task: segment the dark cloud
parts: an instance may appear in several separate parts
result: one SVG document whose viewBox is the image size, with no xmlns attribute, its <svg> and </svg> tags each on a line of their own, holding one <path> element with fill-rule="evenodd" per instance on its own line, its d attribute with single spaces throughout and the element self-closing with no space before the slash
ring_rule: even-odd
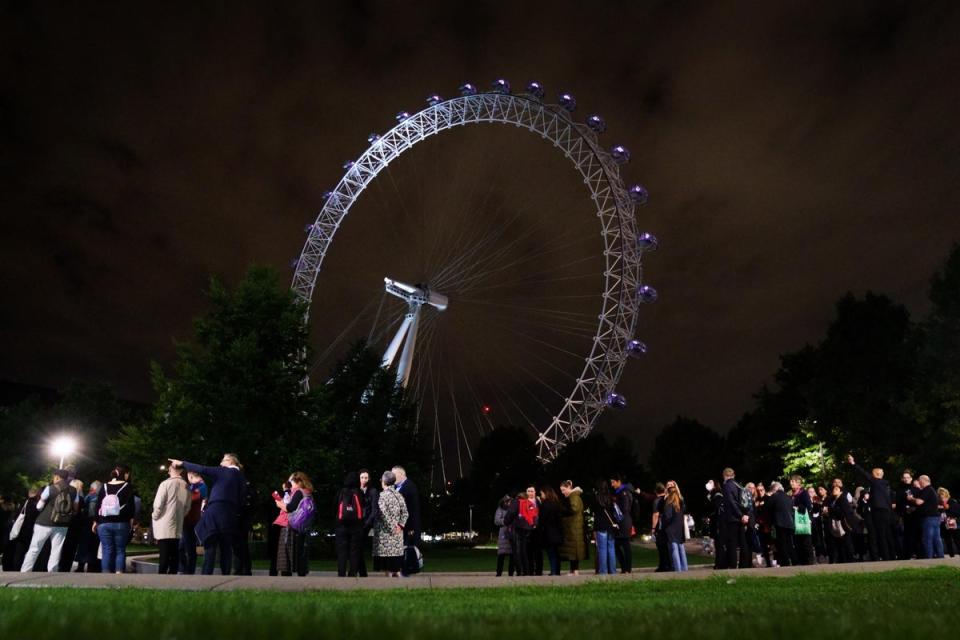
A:
<svg viewBox="0 0 960 640">
<path fill-rule="evenodd" d="M 652 202 L 637 213 L 641 227 L 657 233 L 664 247 L 646 263 L 646 277 L 661 290 L 661 302 L 643 310 L 639 334 L 652 346 L 649 358 L 629 364 L 622 382 L 631 408 L 605 420 L 602 429 L 630 433 L 643 443 L 676 414 L 694 415 L 723 430 L 750 406 L 750 395 L 778 365 L 777 356 L 821 336 L 835 300 L 848 289 L 885 291 L 922 314 L 927 279 L 959 235 L 960 134 L 954 123 L 958 98 L 960 9 L 949 3 L 684 4 L 671 2 L 551 3 L 348 3 L 331 6 L 313 3 L 228 7 L 72 7 L 11 3 L 0 10 L 0 248 L 4 255 L 1 377 L 57 386 L 74 377 L 105 378 L 136 398 L 149 398 L 148 359 L 170 360 L 172 336 L 186 337 L 210 273 L 234 280 L 251 261 L 284 267 L 297 254 L 324 192 L 339 180 L 341 163 L 361 153 L 367 133 L 387 130 L 399 109 L 416 110 L 430 91 L 451 96 L 464 80 L 485 84 L 502 74 L 519 86 L 531 78 L 576 93 L 582 114 L 600 112 L 611 126 L 604 143 L 625 142 L 634 152 L 625 176 L 648 185 Z M 472 221 L 513 220 L 536 232 L 521 251 L 531 255 L 556 232 L 581 222 L 570 170 L 531 143 L 460 131 L 396 167 L 397 191 L 387 181 L 370 190 L 341 231 L 319 285 L 344 300 L 342 310 L 317 321 L 318 352 L 347 318 L 350 303 L 362 307 L 381 284 L 355 286 L 353 275 L 375 280 L 384 268 L 416 273 L 419 256 L 391 255 L 388 231 L 406 220 L 401 207 L 453 210 L 443 223 L 403 239 L 414 246 L 457 242 Z M 552 284 L 537 295 L 588 295 Z M 351 259 L 376 246 L 383 263 Z M 470 321 L 449 311 L 447 325 Z"/>
</svg>

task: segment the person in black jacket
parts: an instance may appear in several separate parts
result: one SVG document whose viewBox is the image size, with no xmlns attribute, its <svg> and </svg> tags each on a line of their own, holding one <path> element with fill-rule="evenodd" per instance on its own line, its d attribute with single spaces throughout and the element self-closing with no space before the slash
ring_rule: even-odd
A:
<svg viewBox="0 0 960 640">
<path fill-rule="evenodd" d="M 541 505 L 539 515 L 539 525 L 541 532 L 541 542 L 547 554 L 550 566 L 550 575 L 560 575 L 560 569 L 559 548 L 563 541 L 561 523 L 562 507 L 558 496 L 551 486 L 545 484 L 540 491 Z"/>
<path fill-rule="evenodd" d="M 400 466 L 395 466 L 391 469 L 396 478 L 396 488 L 405 500 L 408 513 L 408 518 L 404 527 L 404 547 L 413 546 L 419 547 L 422 532 L 421 525 L 420 499 L 417 487 L 412 481 L 408 479 L 404 468 Z M 410 574 L 410 567 L 407 563 L 407 553 L 405 549 L 404 556 L 403 569 L 400 573 L 405 576 Z"/>
<path fill-rule="evenodd" d="M 836 483 L 832 486 L 826 513 L 830 523 L 830 534 L 834 542 L 830 550 L 831 556 L 830 563 L 851 563 L 854 559 L 854 551 L 851 534 L 854 528 L 855 513 L 852 498 L 843 490 L 842 485 Z"/>
<path fill-rule="evenodd" d="M 915 490 L 912 471 L 906 468 L 901 475 L 901 484 L 896 493 L 893 505 L 893 509 L 900 519 L 900 524 L 898 532 L 898 560 L 911 559 L 918 551 L 920 539 L 920 529 L 918 520 L 915 514 L 916 508 L 909 499 Z"/>
<path fill-rule="evenodd" d="M 748 568 L 752 566 L 749 549 L 746 540 L 746 527 L 750 521 L 750 514 L 745 512 L 741 505 L 742 489 L 735 480 L 735 471 L 731 468 L 726 468 L 723 472 L 722 502 L 723 514 L 720 520 L 720 535 L 724 549 L 724 555 L 720 568 Z"/>
<path fill-rule="evenodd" d="M 864 480 L 869 483 L 869 518 L 868 529 L 871 540 L 871 549 L 875 546 L 877 554 L 881 560 L 894 560 L 896 557 L 893 536 L 893 516 L 890 486 L 884 478 L 884 469 L 874 467 L 870 473 L 857 464 L 853 456 L 848 454 L 847 461 Z"/>
<path fill-rule="evenodd" d="M 793 504 L 792 498 L 784 492 L 782 484 L 778 482 L 771 482 L 770 487 L 770 493 L 765 500 L 765 504 L 770 522 L 774 527 L 776 534 L 777 561 L 779 566 L 791 566 L 797 563 L 794 548 L 794 534 L 795 526 Z"/>
<path fill-rule="evenodd" d="M 335 529 L 335 546 L 337 558 L 339 577 L 353 577 L 358 575 L 362 554 L 362 541 L 364 533 L 365 516 L 363 500 L 360 494 L 358 473 L 350 472 L 345 477 L 335 505 L 336 524 Z"/>
<path fill-rule="evenodd" d="M 370 474 L 368 469 L 361 469 L 359 473 L 360 487 L 360 491 L 363 498 L 364 518 L 362 549 L 358 574 L 359 577 L 367 577 L 367 570 L 365 561 L 366 553 L 372 539 L 369 533 L 375 526 L 379 513 L 379 492 L 370 482 Z"/>
<path fill-rule="evenodd" d="M 615 507 L 619 507 L 619 528 L 615 534 L 615 546 L 621 565 L 621 573 L 632 573 L 632 552 L 630 541 L 633 534 L 632 507 L 632 492 L 629 485 L 624 482 L 622 476 L 615 473 L 610 479 L 610 485 L 614 492 Z"/>
<path fill-rule="evenodd" d="M 720 533 L 722 530 L 721 520 L 723 519 L 723 496 L 721 488 L 723 486 L 711 479 L 706 482 L 705 487 L 707 491 L 707 500 L 710 507 L 710 513 L 708 527 L 710 536 L 713 541 L 714 554 L 715 560 L 714 565 L 714 569 L 723 569 L 727 558 Z"/>
<path fill-rule="evenodd" d="M 945 552 L 952 558 L 956 553 L 960 552 L 960 528 L 958 528 L 958 520 L 960 520 L 960 504 L 956 499 L 952 498 L 948 489 L 944 487 L 940 487 L 937 491 L 938 499 L 938 509 L 942 516 L 941 527 L 941 535 L 943 542 Z"/>
<path fill-rule="evenodd" d="M 654 538 L 658 555 L 658 565 L 655 572 L 665 572 L 673 570 L 673 564 L 669 544 L 664 530 L 662 521 L 664 509 L 664 501 L 666 497 L 666 486 L 662 483 L 658 482 L 655 486 L 655 497 L 652 503 L 652 534 Z"/>
</svg>

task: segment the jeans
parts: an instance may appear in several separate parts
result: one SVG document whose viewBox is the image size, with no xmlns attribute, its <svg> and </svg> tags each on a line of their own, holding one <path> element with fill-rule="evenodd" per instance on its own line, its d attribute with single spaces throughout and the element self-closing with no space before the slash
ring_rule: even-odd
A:
<svg viewBox="0 0 960 640">
<path fill-rule="evenodd" d="M 51 539 L 51 549 L 46 571 L 53 572 L 58 569 L 61 552 L 67 532 L 67 527 L 55 527 L 35 524 L 33 534 L 29 548 L 24 558 L 20 571 L 25 572 L 32 571 L 36 561 L 47 540 Z M 939 519 L 938 521 L 938 538 L 939 536 Z"/>
<path fill-rule="evenodd" d="M 197 542 L 194 530 L 194 525 L 190 525 L 184 524 L 183 533 L 179 542 L 179 567 L 183 574 L 192 575 L 196 573 L 197 557 Z"/>
<path fill-rule="evenodd" d="M 670 542 L 669 546 L 672 562 L 673 571 L 682 572 L 688 570 L 687 558 L 684 545 L 682 543 Z"/>
<path fill-rule="evenodd" d="M 929 516 L 923 518 L 921 522 L 921 545 L 922 553 L 924 558 L 943 558 L 944 554 L 943 543 L 940 534 L 940 516 Z"/>
<path fill-rule="evenodd" d="M 545 546 L 550 566 L 550 575 L 560 575 L 560 562 L 558 545 L 549 543 L 545 545 Z"/>
<path fill-rule="evenodd" d="M 606 531 L 596 531 L 598 574 L 616 574 L 616 556 L 614 539 L 610 532 Z"/>
<path fill-rule="evenodd" d="M 125 551 L 130 535 L 130 524 L 123 522 L 108 522 L 97 525 L 97 532 L 103 549 L 102 558 L 102 568 L 104 572 L 113 572 L 121 573 L 125 571 Z"/>
</svg>

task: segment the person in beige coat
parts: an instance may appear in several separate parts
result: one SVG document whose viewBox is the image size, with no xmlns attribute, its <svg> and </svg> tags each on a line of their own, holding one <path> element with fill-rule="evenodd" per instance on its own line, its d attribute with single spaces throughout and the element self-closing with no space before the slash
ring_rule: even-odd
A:
<svg viewBox="0 0 960 640">
<path fill-rule="evenodd" d="M 179 541 L 182 534 L 184 518 L 190 507 L 191 497 L 186 482 L 182 477 L 183 469 L 180 465 L 171 464 L 168 469 L 169 477 L 159 485 L 153 504 L 152 520 L 153 534 L 159 546 L 159 574 L 174 574 L 178 573 Z"/>
</svg>

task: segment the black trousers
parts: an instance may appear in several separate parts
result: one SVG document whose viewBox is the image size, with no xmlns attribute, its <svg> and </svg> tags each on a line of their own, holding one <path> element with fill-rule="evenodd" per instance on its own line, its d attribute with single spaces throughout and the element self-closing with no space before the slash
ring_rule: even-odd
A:
<svg viewBox="0 0 960 640">
<path fill-rule="evenodd" d="M 335 545 L 338 567 L 338 577 L 344 577 L 348 576 L 353 577 L 358 575 L 361 563 L 363 550 L 362 545 L 364 532 L 362 527 L 358 526 L 354 528 L 337 527 L 335 533 Z"/>
<path fill-rule="evenodd" d="M 525 576 L 526 575 L 532 575 L 532 567 L 530 555 L 530 543 L 531 531 L 526 529 L 515 528 L 515 560 L 517 575 Z"/>
<path fill-rule="evenodd" d="M 833 545 L 831 551 L 830 562 L 835 564 L 838 563 L 849 563 L 854 561 L 854 549 L 851 533 L 847 533 L 839 538 L 833 536 Z"/>
<path fill-rule="evenodd" d="M 505 560 L 508 560 L 508 570 L 509 576 L 513 576 L 516 569 L 513 554 L 507 553 L 505 554 L 501 553 L 497 555 L 496 576 L 502 576 Z"/>
<path fill-rule="evenodd" d="M 658 529 L 655 533 L 655 541 L 658 554 L 658 565 L 656 571 L 661 572 L 672 571 L 672 559 L 670 555 L 669 544 L 666 538 L 666 533 Z"/>
<path fill-rule="evenodd" d="M 945 554 L 952 558 L 955 554 L 960 553 L 960 530 L 956 529 L 947 529 L 942 526 L 941 529 L 941 535 L 943 542 Z"/>
<path fill-rule="evenodd" d="M 240 530 L 233 540 L 233 552 L 237 559 L 235 570 L 237 575 L 252 575 L 252 565 L 249 548 L 249 536 L 251 528 L 251 524 L 247 523 L 241 523 Z"/>
<path fill-rule="evenodd" d="M 632 573 L 632 550 L 629 536 L 617 537 L 614 540 L 616 554 L 621 566 L 621 573 Z"/>
<path fill-rule="evenodd" d="M 812 535 L 798 535 L 794 534 L 794 546 L 795 554 L 794 559 L 795 563 L 802 565 L 816 565 L 816 554 L 812 540 Z"/>
<path fill-rule="evenodd" d="M 157 540 L 159 551 L 159 563 L 158 574 L 177 574 L 179 562 L 179 544 L 180 540 L 175 538 Z"/>
<path fill-rule="evenodd" d="M 796 562 L 794 543 L 794 529 L 785 527 L 775 526 L 776 536 L 777 561 L 780 566 L 793 566 Z"/>
<path fill-rule="evenodd" d="M 890 510 L 872 508 L 870 514 L 869 535 L 874 542 L 871 547 L 875 546 L 877 554 L 881 560 L 892 560 L 896 558 L 895 547 L 893 536 L 893 515 Z"/>
<path fill-rule="evenodd" d="M 724 549 L 724 559 L 722 569 L 748 568 L 752 566 L 749 549 L 746 542 L 745 526 L 738 522 L 722 522 L 720 528 L 720 532 Z"/>
<path fill-rule="evenodd" d="M 231 571 L 233 551 L 233 536 L 225 533 L 215 534 L 204 541 L 204 558 L 202 571 L 203 575 L 212 575 L 215 567 L 218 551 L 220 556 L 220 566 L 222 575 L 230 575 Z"/>
<path fill-rule="evenodd" d="M 900 559 L 910 559 L 915 555 L 919 555 L 920 549 L 920 540 L 921 530 L 919 521 L 915 514 L 908 514 L 903 519 L 903 539 L 901 547 L 901 555 Z"/>
<path fill-rule="evenodd" d="M 196 573 L 197 557 L 197 541 L 194 529 L 195 524 L 190 524 L 184 523 L 183 532 L 179 542 L 179 568 L 185 574 L 192 575 Z"/>
<path fill-rule="evenodd" d="M 281 531 L 284 528 L 279 525 L 271 524 L 268 530 L 267 547 L 268 556 L 270 560 L 269 571 L 269 576 L 278 576 L 277 563 L 277 556 Z"/>
</svg>

